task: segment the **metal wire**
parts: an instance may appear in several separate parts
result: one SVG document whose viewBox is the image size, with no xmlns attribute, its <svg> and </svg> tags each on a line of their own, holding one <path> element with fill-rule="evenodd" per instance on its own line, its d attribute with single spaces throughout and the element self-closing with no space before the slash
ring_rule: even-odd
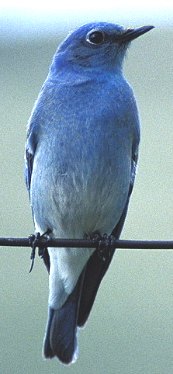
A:
<svg viewBox="0 0 173 374">
<path fill-rule="evenodd" d="M 59 238 L 55 239 L 48 239 L 44 237 L 39 237 L 41 238 L 37 239 L 35 245 L 40 248 L 49 247 L 68 247 L 73 248 L 71 247 L 78 248 L 97 248 L 97 247 L 101 248 L 105 246 L 105 239 L 95 239 L 91 240 L 87 239 L 63 239 Z M 168 241 L 152 240 L 113 240 L 109 244 L 110 248 L 133 249 L 142 249 L 169 250 L 173 250 L 173 240 Z M 0 246 L 21 247 L 30 247 L 32 246 L 30 237 L 26 238 L 14 238 L 0 237 Z"/>
</svg>

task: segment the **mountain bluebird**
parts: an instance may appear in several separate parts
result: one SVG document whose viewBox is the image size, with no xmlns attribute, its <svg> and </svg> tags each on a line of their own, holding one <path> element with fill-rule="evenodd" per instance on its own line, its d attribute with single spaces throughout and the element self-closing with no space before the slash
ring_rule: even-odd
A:
<svg viewBox="0 0 173 374">
<path fill-rule="evenodd" d="M 26 181 L 30 199 L 36 232 L 43 233 L 49 230 L 51 238 L 92 238 L 96 233 L 102 237 L 105 233 L 119 239 L 126 215 L 130 196 L 134 184 L 140 135 L 138 112 L 133 92 L 123 75 L 122 67 L 125 54 L 131 41 L 152 29 L 152 26 L 126 29 L 119 25 L 103 22 L 84 25 L 69 35 L 59 47 L 55 54 L 46 80 L 37 99 L 29 121 L 26 146 Z M 101 281 L 109 266 L 114 252 L 110 247 L 103 253 L 98 249 L 52 248 L 44 249 L 43 258 L 49 273 L 49 287 L 48 318 L 44 342 L 43 353 L 45 358 L 58 357 L 61 362 L 68 364 L 75 361 L 77 357 L 77 329 L 85 324 L 88 317 Z"/>
</svg>

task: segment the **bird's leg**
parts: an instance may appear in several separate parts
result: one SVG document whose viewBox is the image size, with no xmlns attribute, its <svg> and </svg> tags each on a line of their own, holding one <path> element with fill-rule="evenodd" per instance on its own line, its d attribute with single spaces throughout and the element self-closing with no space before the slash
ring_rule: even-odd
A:
<svg viewBox="0 0 173 374">
<path fill-rule="evenodd" d="M 41 235 L 39 232 L 35 234 L 29 236 L 29 238 L 30 244 L 32 249 L 30 258 L 31 260 L 31 266 L 29 272 L 30 273 L 32 271 L 34 264 L 35 257 L 36 247 L 38 247 L 38 255 L 43 258 L 46 247 L 40 247 L 39 244 L 40 240 L 44 238 L 47 239 L 49 234 L 51 233 L 51 230 L 49 229 Z"/>
<path fill-rule="evenodd" d="M 95 243 L 96 241 L 96 250 L 100 259 L 102 259 L 102 261 L 106 261 L 107 258 L 111 256 L 112 252 L 112 244 L 115 239 L 116 238 L 112 235 L 109 235 L 105 233 L 102 237 L 98 231 L 96 231 L 90 235 L 86 234 L 84 235 L 84 239 L 89 239 L 94 241 Z"/>
<path fill-rule="evenodd" d="M 95 231 L 91 234 L 89 234 L 85 233 L 83 238 L 86 240 L 90 240 L 97 241 L 102 239 L 102 237 L 99 232 L 100 231 Z"/>
<path fill-rule="evenodd" d="M 47 249 L 46 245 L 45 247 L 39 247 L 39 244 L 38 246 L 38 254 L 42 259 L 44 256 L 45 250 Z M 45 238 L 45 240 L 49 238 L 49 234 L 53 231 L 51 229 L 47 229 L 46 232 L 45 232 L 39 237 L 42 238 L 40 239 Z"/>
</svg>

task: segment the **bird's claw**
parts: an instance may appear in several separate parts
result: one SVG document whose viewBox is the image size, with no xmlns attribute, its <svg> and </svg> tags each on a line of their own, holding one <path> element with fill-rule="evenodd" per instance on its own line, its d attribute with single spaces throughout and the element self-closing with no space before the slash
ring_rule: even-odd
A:
<svg viewBox="0 0 173 374">
<path fill-rule="evenodd" d="M 30 257 L 31 261 L 31 265 L 30 268 L 29 273 L 32 271 L 34 264 L 36 249 L 38 246 L 38 255 L 41 257 L 43 257 L 45 249 L 45 247 L 42 247 L 38 244 L 40 244 L 40 240 L 43 238 L 47 239 L 48 236 L 51 232 L 51 230 L 49 229 L 41 235 L 39 232 L 35 234 L 30 235 L 29 238 L 30 245 L 32 249 Z"/>
<path fill-rule="evenodd" d="M 97 231 L 90 235 L 86 234 L 84 235 L 84 239 L 89 239 L 94 241 L 95 244 L 96 242 L 96 248 L 99 258 L 103 260 L 101 261 L 106 261 L 107 258 L 111 256 L 112 244 L 115 239 L 116 238 L 112 235 L 109 235 L 105 233 L 103 236 Z"/>
<path fill-rule="evenodd" d="M 101 238 L 98 243 L 97 250 L 98 256 L 105 262 L 108 257 L 110 257 L 111 253 L 112 245 L 113 240 L 115 239 L 113 235 L 110 235 L 104 234 Z"/>
</svg>

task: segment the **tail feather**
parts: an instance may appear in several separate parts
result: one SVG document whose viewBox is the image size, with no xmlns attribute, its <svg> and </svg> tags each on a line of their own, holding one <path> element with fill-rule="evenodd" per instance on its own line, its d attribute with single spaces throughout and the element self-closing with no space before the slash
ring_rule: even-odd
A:
<svg viewBox="0 0 173 374">
<path fill-rule="evenodd" d="M 68 301 L 61 309 L 54 311 L 50 332 L 50 344 L 52 348 L 54 355 L 58 357 L 62 362 L 67 364 L 75 360 L 74 358 L 77 346 L 76 331 L 77 330 L 76 323 L 76 311 L 77 303 L 72 302 Z"/>
<path fill-rule="evenodd" d="M 55 310 L 49 307 L 48 315 L 48 319 L 43 349 L 43 354 L 45 358 L 53 358 L 55 355 L 63 364 L 69 364 L 76 361 L 78 349 L 77 344 L 77 322 L 79 305 L 80 301 L 80 296 L 82 287 L 82 283 L 83 273 L 78 281 L 77 285 L 62 307 Z"/>
<path fill-rule="evenodd" d="M 43 351 L 43 355 L 46 359 L 49 358 L 53 358 L 54 356 L 54 354 L 51 347 L 50 342 L 50 331 L 53 317 L 54 313 L 54 311 L 53 309 L 49 307 L 48 312 L 48 320 L 46 328 L 46 333 L 44 341 Z"/>
</svg>

